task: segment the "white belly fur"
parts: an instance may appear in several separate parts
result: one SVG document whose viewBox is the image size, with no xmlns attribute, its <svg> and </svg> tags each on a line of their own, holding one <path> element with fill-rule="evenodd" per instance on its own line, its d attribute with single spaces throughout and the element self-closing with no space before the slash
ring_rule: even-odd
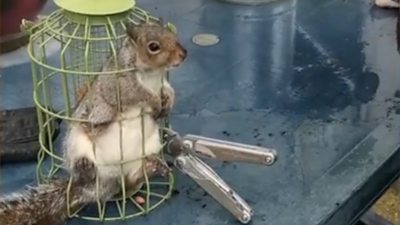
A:
<svg viewBox="0 0 400 225">
<path fill-rule="evenodd" d="M 75 160 L 81 157 L 86 157 L 95 162 L 98 169 L 98 175 L 104 178 L 121 176 L 121 172 L 124 175 L 130 175 L 137 172 L 141 168 L 142 164 L 141 158 L 145 155 L 159 153 L 162 147 L 159 131 L 159 126 L 150 115 L 140 116 L 141 109 L 139 106 L 131 108 L 121 115 L 126 120 L 112 123 L 103 134 L 99 136 L 92 142 L 79 125 L 72 125 L 71 129 L 65 140 L 66 145 L 65 158 L 67 161 L 67 165 L 71 166 Z M 152 76 L 148 76 L 144 79 L 140 79 L 143 84 L 154 91 L 161 89 L 161 80 L 158 74 Z M 143 149 L 142 122 L 143 117 L 145 140 L 144 148 Z M 170 86 L 170 84 L 165 80 L 164 85 Z M 121 160 L 128 163 L 121 164 Z M 120 122 L 122 130 L 120 131 Z M 123 166 L 121 171 L 121 165 Z"/>
<path fill-rule="evenodd" d="M 140 117 L 140 108 L 132 108 L 123 115 L 132 119 L 121 120 L 121 125 L 117 122 L 112 123 L 103 134 L 99 136 L 92 142 L 83 130 L 78 125 L 71 128 L 70 134 L 66 140 L 70 149 L 66 152 L 68 161 L 72 162 L 79 158 L 84 156 L 92 160 L 97 165 L 98 171 L 100 177 L 112 177 L 121 175 L 121 172 L 125 175 L 138 172 L 142 165 L 141 156 L 157 153 L 161 150 L 162 146 L 160 137 L 158 124 L 148 115 L 143 115 L 144 125 L 144 146 L 143 148 L 142 123 L 142 117 Z M 121 160 L 127 163 L 121 164 Z M 121 165 L 123 166 L 121 171 Z"/>
</svg>

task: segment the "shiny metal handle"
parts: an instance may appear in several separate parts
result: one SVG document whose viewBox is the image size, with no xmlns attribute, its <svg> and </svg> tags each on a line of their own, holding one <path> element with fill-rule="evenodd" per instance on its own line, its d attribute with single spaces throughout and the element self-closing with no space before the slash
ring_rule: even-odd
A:
<svg viewBox="0 0 400 225">
<path fill-rule="evenodd" d="M 222 140 L 209 138 L 201 136 L 193 135 L 188 135 L 184 136 L 184 144 L 192 149 L 196 155 L 204 157 L 226 161 L 247 162 L 247 163 L 262 164 L 269 166 L 273 164 L 277 159 L 277 155 L 276 150 L 252 145 L 248 145 L 235 142 L 226 141 Z"/>
<path fill-rule="evenodd" d="M 187 154 L 183 154 L 176 157 L 175 162 L 175 166 L 183 172 L 188 175 L 211 196 L 235 216 L 241 223 L 246 224 L 250 222 L 253 215 L 253 211 L 248 204 L 213 171 L 213 170 L 197 157 Z"/>
</svg>

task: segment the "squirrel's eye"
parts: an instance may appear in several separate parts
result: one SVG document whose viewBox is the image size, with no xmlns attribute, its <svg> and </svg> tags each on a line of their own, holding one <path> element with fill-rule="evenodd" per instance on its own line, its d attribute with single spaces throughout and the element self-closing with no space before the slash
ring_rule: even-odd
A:
<svg viewBox="0 0 400 225">
<path fill-rule="evenodd" d="M 151 54 L 156 54 L 160 52 L 160 45 L 159 43 L 155 41 L 152 41 L 148 43 L 148 49 Z"/>
</svg>

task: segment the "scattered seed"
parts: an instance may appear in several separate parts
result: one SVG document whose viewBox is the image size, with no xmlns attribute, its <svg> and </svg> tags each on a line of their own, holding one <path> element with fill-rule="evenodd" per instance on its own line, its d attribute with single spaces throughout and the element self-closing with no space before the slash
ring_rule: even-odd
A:
<svg viewBox="0 0 400 225">
<path fill-rule="evenodd" d="M 135 198 L 134 198 L 137 203 L 141 205 L 142 205 L 146 202 L 144 198 L 141 196 L 135 196 Z"/>
</svg>

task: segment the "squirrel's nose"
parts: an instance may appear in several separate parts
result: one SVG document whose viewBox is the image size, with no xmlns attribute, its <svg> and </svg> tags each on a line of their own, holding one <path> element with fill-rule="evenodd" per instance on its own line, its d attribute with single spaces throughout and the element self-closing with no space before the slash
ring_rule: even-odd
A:
<svg viewBox="0 0 400 225">
<path fill-rule="evenodd" d="M 187 55 L 187 50 L 183 48 L 182 47 L 182 51 L 180 51 L 179 56 L 183 59 L 185 59 Z"/>
<path fill-rule="evenodd" d="M 178 49 L 181 51 L 178 51 L 178 55 L 181 59 L 185 59 L 187 56 L 187 51 L 179 42 L 175 43 L 178 45 Z"/>
</svg>

